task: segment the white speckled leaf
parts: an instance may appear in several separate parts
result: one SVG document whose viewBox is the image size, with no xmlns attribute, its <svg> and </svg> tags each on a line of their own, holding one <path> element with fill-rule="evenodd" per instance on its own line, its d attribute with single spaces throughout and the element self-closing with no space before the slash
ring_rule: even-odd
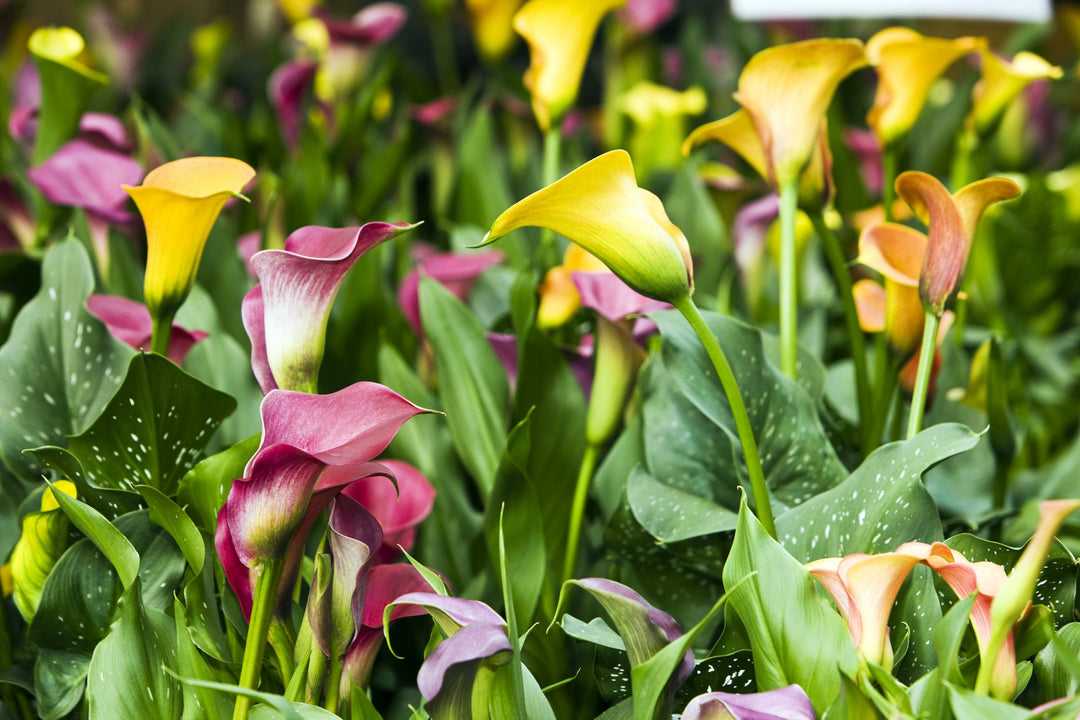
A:
<svg viewBox="0 0 1080 720">
<path fill-rule="evenodd" d="M 892 551 L 901 543 L 914 540 L 929 542 L 942 539 L 943 535 L 937 508 L 921 480 L 922 474 L 937 463 L 971 449 L 978 442 L 978 436 L 965 426 L 957 424 L 942 424 L 927 429 L 909 441 L 888 444 L 875 451 L 841 484 L 777 518 L 778 539 L 787 550 L 802 562 L 827 557 L 839 557 L 858 552 L 871 553 Z"/>
<path fill-rule="evenodd" d="M 151 485 L 167 495 L 175 494 L 180 479 L 201 457 L 202 451 L 222 420 L 234 410 L 236 403 L 230 396 L 213 389 L 186 373 L 170 361 L 155 354 L 139 354 L 132 357 L 124 383 L 92 426 L 80 435 L 70 438 L 70 449 L 81 461 L 86 481 L 94 487 L 133 491 L 133 484 Z"/>
<path fill-rule="evenodd" d="M 86 311 L 85 304 L 94 287 L 93 274 L 86 253 L 76 240 L 65 240 L 52 248 L 43 261 L 41 291 L 19 312 L 7 343 L 0 350 L 0 459 L 18 476 L 26 480 L 38 480 L 41 470 L 32 456 L 22 454 L 23 449 L 45 445 L 65 445 L 67 436 L 81 432 L 98 416 L 122 380 L 125 366 L 133 351 L 110 336 L 103 324 Z"/>
</svg>

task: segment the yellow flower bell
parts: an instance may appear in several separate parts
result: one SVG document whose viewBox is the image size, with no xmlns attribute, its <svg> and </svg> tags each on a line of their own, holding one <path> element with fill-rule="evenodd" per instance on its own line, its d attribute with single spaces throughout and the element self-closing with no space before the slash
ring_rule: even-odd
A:
<svg viewBox="0 0 1080 720">
<path fill-rule="evenodd" d="M 232 197 L 244 197 L 238 194 L 256 173 L 250 166 L 240 160 L 220 157 L 193 157 L 166 163 L 151 171 L 139 187 L 123 186 L 133 199 L 143 218 L 146 229 L 148 251 L 144 287 L 145 301 L 156 324 L 169 325 L 174 314 L 186 298 L 193 284 L 207 237 L 225 202 Z"/>
<path fill-rule="evenodd" d="M 567 248 L 561 265 L 555 266 L 547 272 L 539 289 L 540 300 L 537 315 L 537 326 L 543 329 L 557 327 L 566 323 L 581 308 L 581 298 L 572 278 L 573 272 L 611 272 L 602 262 L 578 245 L 571 243 Z"/>
<path fill-rule="evenodd" d="M 57 489 L 72 497 L 76 497 L 76 489 L 73 483 L 67 480 L 55 482 L 51 488 L 47 488 L 42 495 L 40 511 L 27 514 L 23 519 L 21 536 L 12 552 L 10 566 L 11 580 L 15 603 L 21 615 L 29 621 L 37 611 L 42 590 L 48 575 L 68 546 L 69 523 L 66 516 L 61 512 L 53 494 Z"/>
<path fill-rule="evenodd" d="M 986 39 L 979 37 L 963 37 L 955 39 L 928 37 L 906 27 L 891 27 L 878 32 L 866 44 L 866 55 L 878 71 L 878 85 L 874 103 L 866 118 L 869 125 L 876 134 L 883 147 L 889 147 L 906 135 L 922 110 L 933 83 L 957 60 L 969 53 L 986 47 Z"/>
<path fill-rule="evenodd" d="M 490 62 L 498 61 L 512 49 L 517 38 L 513 26 L 513 17 L 520 7 L 523 0 L 466 0 L 466 5 L 477 48 L 481 56 Z"/>
<path fill-rule="evenodd" d="M 766 172 L 763 173 L 774 187 L 782 187 L 796 181 L 811 158 L 827 108 L 838 85 L 848 75 L 866 64 L 863 46 L 858 40 L 842 39 L 816 39 L 772 47 L 758 53 L 751 58 L 741 73 L 735 98 L 749 113 L 764 151 Z"/>
<path fill-rule="evenodd" d="M 634 131 L 630 138 L 630 150 L 637 163 L 637 169 L 643 181 L 654 169 L 669 169 L 677 167 L 681 161 L 680 148 L 685 131 L 685 118 L 699 114 L 705 111 L 707 100 L 703 89 L 697 86 L 681 91 L 643 80 L 636 83 L 620 98 L 620 110 L 631 118 L 634 124 Z"/>
<path fill-rule="evenodd" d="M 543 227 L 565 236 L 595 256 L 634 290 L 647 297 L 672 303 L 687 298 L 692 293 L 692 263 L 686 238 L 667 216 L 658 197 L 637 186 L 633 166 L 628 154 L 622 150 L 613 150 L 590 161 L 554 183 L 523 199 L 501 214 L 495 221 L 483 242 L 489 243 L 520 227 L 531 226 Z"/>
<path fill-rule="evenodd" d="M 513 27 L 529 43 L 531 63 L 524 77 L 524 83 L 532 97 L 532 106 L 538 123 L 545 132 L 558 123 L 575 101 L 590 48 L 600 22 L 608 12 L 625 4 L 626 0 L 530 0 L 513 16 Z"/>
<path fill-rule="evenodd" d="M 63 66 L 99 83 L 108 84 L 108 76 L 92 69 L 82 62 L 81 57 L 85 50 L 85 43 L 81 35 L 71 27 L 47 27 L 36 30 L 28 39 L 28 49 L 35 56 Z"/>
<path fill-rule="evenodd" d="M 973 106 L 968 120 L 981 135 L 991 130 L 1011 103 L 1031 82 L 1041 79 L 1060 79 L 1063 75 L 1063 70 L 1031 52 L 1020 52 L 1010 61 L 1006 61 L 987 49 L 982 49 L 982 78 L 973 91 Z"/>
</svg>

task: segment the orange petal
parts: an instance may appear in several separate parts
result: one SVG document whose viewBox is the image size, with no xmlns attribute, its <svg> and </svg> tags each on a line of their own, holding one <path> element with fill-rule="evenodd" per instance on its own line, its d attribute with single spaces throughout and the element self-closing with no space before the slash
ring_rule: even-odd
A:
<svg viewBox="0 0 1080 720">
<path fill-rule="evenodd" d="M 886 307 L 886 292 L 884 287 L 869 279 L 861 279 L 854 283 L 852 290 L 860 327 L 865 332 L 880 332 L 885 329 Z"/>
<path fill-rule="evenodd" d="M 896 179 L 896 192 L 914 209 L 924 207 L 929 217 L 929 230 L 926 254 L 919 280 L 920 297 L 927 310 L 940 317 L 944 311 L 945 304 L 958 292 L 964 273 L 970 249 L 971 238 L 966 235 L 962 214 L 952 196 L 940 181 L 933 176 L 919 171 L 906 171 Z"/>
</svg>

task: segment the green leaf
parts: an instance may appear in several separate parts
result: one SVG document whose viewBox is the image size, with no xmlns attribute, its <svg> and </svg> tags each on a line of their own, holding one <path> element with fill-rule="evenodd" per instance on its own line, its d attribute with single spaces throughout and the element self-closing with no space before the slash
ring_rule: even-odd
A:
<svg viewBox="0 0 1080 720">
<path fill-rule="evenodd" d="M 726 316 L 705 312 L 702 316 L 723 347 L 736 377 L 751 421 L 769 488 L 783 504 L 796 505 L 841 481 L 846 472 L 830 443 L 818 415 L 815 400 L 804 387 L 787 378 L 766 357 L 760 331 Z M 719 482 L 731 486 L 745 474 L 738 437 L 725 394 L 699 341 L 686 321 L 675 310 L 649 315 L 659 326 L 663 338 L 662 359 L 682 394 L 712 422 L 716 451 L 728 468 Z M 710 442 L 704 436 L 693 434 L 668 452 L 679 452 L 700 442 Z M 808 356 L 800 362 L 812 362 Z"/>
<path fill-rule="evenodd" d="M 178 672 L 183 676 L 202 680 L 223 682 L 231 678 L 226 673 L 220 670 L 215 671 L 201 655 L 193 642 L 185 621 L 187 610 L 177 597 L 174 602 L 173 614 L 176 630 L 176 651 Z M 183 706 L 183 720 L 226 720 L 232 716 L 233 704 L 228 696 L 200 687 L 182 684 Z"/>
<path fill-rule="evenodd" d="M 946 683 L 951 708 L 956 720 L 1024 720 L 1029 716 L 1029 711 L 1022 707 L 977 694 L 970 690 L 950 683 Z"/>
<path fill-rule="evenodd" d="M 676 693 L 676 707 L 684 706 L 695 696 L 709 692 L 754 693 L 757 689 L 753 669 L 753 661 L 752 652 L 743 650 L 727 655 L 711 656 L 697 662 L 693 672 Z"/>
<path fill-rule="evenodd" d="M 184 555 L 193 572 L 197 575 L 201 572 L 205 558 L 205 548 L 202 536 L 189 516 L 171 499 L 152 486 L 144 485 L 137 485 L 132 488 L 141 495 L 148 505 L 150 520 L 167 531 Z"/>
<path fill-rule="evenodd" d="M 34 682 L 33 691 L 39 717 L 43 720 L 58 720 L 66 716 L 76 707 L 83 696 L 91 658 L 91 653 L 41 648 L 34 665 Z"/>
<path fill-rule="evenodd" d="M 490 494 L 502 451 L 506 443 L 506 420 L 509 397 L 509 389 L 506 374 L 485 337 L 484 330 L 469 310 L 438 282 L 429 278 L 421 278 L 419 286 L 420 305 L 424 331 L 433 349 L 439 376 L 440 395 L 447 413 L 446 419 L 454 445 L 462 462 L 476 481 L 484 499 Z"/>
<path fill-rule="evenodd" d="M 244 350 L 236 340 L 223 332 L 210 335 L 195 345 L 184 360 L 184 369 L 192 375 L 209 386 L 232 396 L 237 402 L 237 411 L 224 419 L 218 431 L 221 441 L 226 445 L 235 444 L 261 431 L 261 420 L 259 410 L 263 396 L 254 378 L 250 364 L 250 353 Z"/>
<path fill-rule="evenodd" d="M 564 614 L 560 623 L 561 628 L 569 637 L 611 649 L 625 652 L 626 646 L 622 639 L 602 618 L 598 617 L 586 623 L 568 614 Z"/>
<path fill-rule="evenodd" d="M 530 456 L 531 420 L 530 415 L 513 428 L 507 439 L 507 443 L 490 496 L 485 521 L 485 529 L 489 554 L 497 571 L 500 563 L 500 535 L 504 536 L 506 560 L 513 569 L 509 576 L 512 590 L 515 615 L 523 627 L 531 624 L 543 589 L 546 573 L 546 553 L 536 490 L 527 472 L 527 463 Z"/>
<path fill-rule="evenodd" d="M 176 681 L 162 669 L 176 665 L 176 635 L 172 619 L 163 613 L 143 606 L 141 602 L 140 588 L 137 584 L 127 588 L 119 601 L 116 619 L 108 635 L 95 649 L 89 670 L 86 693 L 90 720 L 111 720 L 117 718 L 142 718 L 148 720 L 174 720 L 181 715 L 182 693 Z"/>
<path fill-rule="evenodd" d="M 945 615 L 933 630 L 933 643 L 938 657 L 938 666 L 913 685 L 912 690 L 913 703 L 918 714 L 923 717 L 948 718 L 948 695 L 946 689 L 946 682 L 958 683 L 963 681 L 959 666 L 958 658 L 960 649 L 968 624 L 970 613 L 975 599 L 973 595 L 956 603 Z"/>
<path fill-rule="evenodd" d="M 915 540 L 930 542 L 943 538 L 936 507 L 920 481 L 922 474 L 939 462 L 973 448 L 979 437 L 958 423 L 932 426 L 909 441 L 888 444 L 875 451 L 842 484 L 777 517 L 777 530 L 780 541 L 788 551 L 803 562 L 826 557 L 841 557 L 853 553 L 874 553 L 891 551 L 904 542 Z"/>
<path fill-rule="evenodd" d="M 659 482 L 639 466 L 631 474 L 627 481 L 626 493 L 628 502 L 636 520 L 661 542 L 675 542 L 735 529 L 738 517 L 736 513 L 696 495 Z"/>
<path fill-rule="evenodd" d="M 818 593 L 815 582 L 800 562 L 790 555 L 766 533 L 744 502 L 741 508 L 734 543 L 723 573 L 724 585 L 731 589 L 728 596 L 730 604 L 742 621 L 752 649 L 757 683 L 760 690 L 774 690 L 796 682 L 805 690 L 819 715 L 833 702 L 840 689 L 840 673 L 854 675 L 858 665 L 858 657 L 845 623 L 829 602 Z"/>
<path fill-rule="evenodd" d="M 85 479 L 81 462 L 68 450 L 54 445 L 30 449 L 26 451 L 34 456 L 43 468 L 49 469 L 75 484 L 79 495 L 86 503 L 106 516 L 109 520 L 114 521 L 120 516 L 143 507 L 143 501 L 136 493 L 124 491 L 99 489 L 89 485 Z"/>
<path fill-rule="evenodd" d="M 71 521 L 108 559 L 118 574 L 125 589 L 129 588 L 139 573 L 140 556 L 128 539 L 119 530 L 94 508 L 57 490 L 53 495 L 60 508 Z"/>
<path fill-rule="evenodd" d="M 66 445 L 68 435 L 80 432 L 100 414 L 121 382 L 125 366 L 133 351 L 110 336 L 103 324 L 87 312 L 84 304 L 94 288 L 93 272 L 85 252 L 76 240 L 69 239 L 55 245 L 46 256 L 42 270 L 42 288 L 16 317 L 8 342 L 0 350 L 0 437 L 0 458 L 20 479 L 37 481 L 41 472 L 32 458 L 22 454 L 22 449 L 44 445 Z"/>
<path fill-rule="evenodd" d="M 322 708 L 299 702 L 290 702 L 282 696 L 253 690 L 230 684 L 201 680 L 180 676 L 167 669 L 168 673 L 184 685 L 208 689 L 236 695 L 243 695 L 263 703 L 252 707 L 248 714 L 248 720 L 341 720 L 338 716 Z"/>
<path fill-rule="evenodd" d="M 186 630 L 195 646 L 214 659 L 221 662 L 232 662 L 232 654 L 222 621 L 218 598 L 215 586 L 215 574 L 221 571 L 217 561 L 204 564 L 202 571 L 185 585 L 183 595 L 185 613 L 183 620 Z M 204 539 L 204 554 L 215 558 L 213 548 L 206 547 L 210 542 Z"/>
<path fill-rule="evenodd" d="M 167 495 L 175 494 L 180 479 L 196 462 L 221 421 L 235 409 L 236 403 L 232 398 L 209 387 L 186 373 L 166 358 L 153 354 L 138 354 L 132 358 L 123 384 L 96 422 L 82 434 L 70 438 L 71 451 L 81 460 L 87 481 L 97 488 L 131 490 L 135 484 L 151 485 Z"/>
<path fill-rule="evenodd" d="M 1058 630 L 1048 646 L 1037 655 L 1034 662 L 1034 674 L 1038 682 L 1040 692 L 1039 699 L 1044 702 L 1063 697 L 1076 696 L 1080 691 L 1080 623 L 1072 622 Z"/>
<path fill-rule="evenodd" d="M 555 720 L 555 715 L 547 699 L 535 678 L 525 665 L 520 665 L 523 676 L 523 707 L 520 711 L 512 696 L 515 693 L 512 666 L 509 664 L 501 667 L 496 671 L 489 702 L 491 720 L 503 718 L 510 720 L 525 718 L 532 720 Z"/>
<path fill-rule="evenodd" d="M 261 436 L 257 434 L 199 462 L 182 477 L 178 485 L 177 498 L 187 509 L 195 523 L 205 531 L 212 534 L 216 528 L 218 513 L 225 502 L 234 479 L 241 478 L 248 462 L 259 447 Z"/>
</svg>

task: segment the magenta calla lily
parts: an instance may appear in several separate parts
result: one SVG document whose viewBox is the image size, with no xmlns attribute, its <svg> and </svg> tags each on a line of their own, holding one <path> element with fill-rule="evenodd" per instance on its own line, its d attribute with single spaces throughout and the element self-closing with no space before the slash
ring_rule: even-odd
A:
<svg viewBox="0 0 1080 720">
<path fill-rule="evenodd" d="M 815 720 L 816 716 L 809 698 L 804 690 L 796 684 L 765 692 L 742 694 L 719 692 L 706 693 L 693 698 L 682 713 L 682 720 Z"/>
<path fill-rule="evenodd" d="M 286 146 L 292 149 L 296 148 L 303 120 L 304 98 L 313 84 L 319 64 L 313 60 L 302 59 L 287 62 L 276 69 L 271 75 L 267 83 L 267 90 L 273 107 L 279 119 L 282 136 Z"/>
<path fill-rule="evenodd" d="M 345 20 L 333 18 L 319 10 L 315 13 L 326 26 L 331 42 L 367 46 L 385 43 L 399 31 L 407 19 L 407 11 L 403 5 L 391 2 L 379 2 L 365 7 L 350 18 Z"/>
<path fill-rule="evenodd" d="M 308 226 L 294 232 L 286 239 L 285 250 L 267 250 L 256 253 L 250 263 L 261 282 L 244 297 L 242 309 L 244 324 L 252 343 L 252 366 L 263 393 L 276 389 L 314 391 L 324 350 L 325 332 L 331 306 L 343 280 L 362 254 L 414 226 L 374 222 L 359 227 L 335 228 Z"/>
<path fill-rule="evenodd" d="M 393 473 L 396 484 L 376 479 L 365 483 L 354 483 L 345 488 L 342 493 L 360 504 L 375 517 L 382 529 L 383 539 L 381 547 L 372 548 L 377 562 L 382 563 L 394 561 L 401 555 L 399 547 L 410 551 L 415 540 L 416 526 L 431 513 L 435 498 L 435 489 L 419 470 L 405 462 L 393 459 L 380 462 Z"/>
<path fill-rule="evenodd" d="M 112 336 L 138 350 L 149 351 L 152 333 L 152 321 L 149 311 L 145 305 L 124 297 L 105 295 L 91 295 L 87 300 L 87 310 L 104 323 Z M 189 331 L 173 322 L 167 355 L 168 358 L 178 365 L 182 365 L 187 353 L 201 340 L 207 337 L 207 333 L 199 330 Z"/>
<path fill-rule="evenodd" d="M 433 278 L 450 290 L 455 297 L 464 302 L 474 283 L 485 270 L 503 261 L 504 255 L 499 250 L 472 253 L 449 253 L 433 254 L 423 258 L 414 269 L 409 272 L 402 281 L 398 291 L 398 301 L 409 323 L 418 334 L 422 334 L 422 328 L 419 304 L 419 280 L 422 275 Z"/>
<path fill-rule="evenodd" d="M 39 166 L 30 169 L 27 174 L 49 201 L 57 205 L 83 208 L 112 222 L 128 222 L 134 217 L 125 208 L 128 196 L 121 186 L 138 184 L 144 174 L 138 162 L 124 154 L 100 147 L 84 139 L 75 139 L 64 145 Z"/>
<path fill-rule="evenodd" d="M 578 291 L 583 307 L 592 309 L 610 322 L 618 323 L 630 317 L 669 308 L 671 304 L 649 298 L 636 292 L 614 274 L 605 272 L 572 272 L 571 278 Z"/>
</svg>

